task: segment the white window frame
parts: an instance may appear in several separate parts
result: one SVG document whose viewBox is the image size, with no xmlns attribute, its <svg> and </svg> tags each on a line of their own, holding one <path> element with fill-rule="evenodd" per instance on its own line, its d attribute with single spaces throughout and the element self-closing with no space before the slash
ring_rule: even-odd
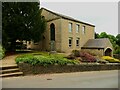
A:
<svg viewBox="0 0 120 90">
<path fill-rule="evenodd" d="M 69 32 L 72 32 L 72 23 L 69 23 L 68 28 L 69 28 Z"/>
<path fill-rule="evenodd" d="M 78 24 L 76 24 L 76 33 L 80 33 L 79 32 L 80 25 Z"/>
<path fill-rule="evenodd" d="M 86 28 L 85 26 L 82 26 L 82 33 L 85 34 Z"/>
<path fill-rule="evenodd" d="M 80 42 L 80 38 L 76 38 L 76 47 L 79 47 L 80 45 L 79 46 Z M 78 44 L 77 42 L 78 39 Z"/>
<path fill-rule="evenodd" d="M 73 38 L 71 37 L 70 36 L 68 41 L 69 47 L 72 47 Z M 70 41 L 69 40 L 71 40 L 71 44 Z"/>
</svg>

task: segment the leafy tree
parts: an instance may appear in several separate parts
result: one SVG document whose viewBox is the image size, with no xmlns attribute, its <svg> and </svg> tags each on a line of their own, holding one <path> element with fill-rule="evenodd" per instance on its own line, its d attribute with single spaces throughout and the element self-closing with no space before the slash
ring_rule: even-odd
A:
<svg viewBox="0 0 120 90">
<path fill-rule="evenodd" d="M 95 39 L 98 38 L 100 38 L 100 35 L 99 34 L 95 32 Z"/>
<path fill-rule="evenodd" d="M 108 36 L 106 32 L 102 32 L 101 34 L 100 32 L 99 38 L 108 38 Z"/>
<path fill-rule="evenodd" d="M 32 40 L 37 42 L 42 39 L 42 35 L 44 31 L 46 26 L 46 22 L 44 17 L 41 16 L 41 11 L 39 7 L 39 2 L 4 2 L 2 5 L 2 22 L 3 30 L 2 28 L 3 36 L 2 34 L 3 42 L 3 46 L 6 50 L 8 46 L 9 45 L 10 45 L 9 49 L 12 51 L 16 50 L 15 49 L 16 40 L 24 41 L 22 40 L 30 41 Z"/>
<path fill-rule="evenodd" d="M 116 37 L 117 41 L 116 43 L 120 46 L 120 35 L 119 33 Z"/>
</svg>

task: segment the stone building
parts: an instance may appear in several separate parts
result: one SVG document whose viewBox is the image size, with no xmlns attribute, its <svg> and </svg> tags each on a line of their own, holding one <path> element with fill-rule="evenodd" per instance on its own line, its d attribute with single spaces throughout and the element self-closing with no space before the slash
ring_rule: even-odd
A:
<svg viewBox="0 0 120 90">
<path fill-rule="evenodd" d="M 104 38 L 100 39 L 92 39 L 88 40 L 85 44 L 81 49 L 83 50 L 81 51 L 85 51 L 96 55 L 103 56 L 113 56 L 113 52 L 112 45 L 108 38 Z"/>
<path fill-rule="evenodd" d="M 32 43 L 28 44 L 28 48 L 40 50 L 45 51 L 50 51 L 63 52 L 68 53 L 72 51 L 73 50 L 82 50 L 80 49 L 86 50 L 86 44 L 88 45 L 87 43 L 92 41 L 93 39 L 94 41 L 94 36 L 95 30 L 94 32 L 95 27 L 94 25 L 80 21 L 70 17 L 60 14 L 57 13 L 47 9 L 43 8 L 41 8 L 42 10 L 42 14 L 45 18 L 47 21 L 47 27 L 45 32 L 44 33 L 43 40 L 40 42 L 36 43 L 30 42 Z M 109 48 L 112 53 L 112 46 L 108 45 L 111 48 Z M 105 48 L 103 53 L 102 50 L 101 53 L 102 56 L 104 52 L 105 52 Z M 101 46 L 96 49 L 99 49 L 100 47 L 100 51 L 101 50 Z M 93 48 L 88 48 L 91 49 L 93 50 Z M 104 47 L 106 48 L 108 46 Z M 102 39 L 98 40 L 99 41 Z M 88 52 L 88 49 L 87 50 Z"/>
</svg>

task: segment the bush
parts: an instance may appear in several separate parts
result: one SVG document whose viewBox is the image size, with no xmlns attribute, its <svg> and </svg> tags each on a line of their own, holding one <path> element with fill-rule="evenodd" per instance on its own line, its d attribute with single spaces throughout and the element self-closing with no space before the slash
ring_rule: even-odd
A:
<svg viewBox="0 0 120 90">
<path fill-rule="evenodd" d="M 95 57 L 90 54 L 86 52 L 80 52 L 80 56 L 82 59 L 82 61 L 87 62 L 96 62 L 97 61 Z"/>
<path fill-rule="evenodd" d="M 5 55 L 5 50 L 0 44 L 0 59 L 2 59 Z"/>
<path fill-rule="evenodd" d="M 109 56 L 104 56 L 101 58 L 109 62 L 110 63 L 120 63 L 120 60 L 113 58 Z"/>
<path fill-rule="evenodd" d="M 114 54 L 120 54 L 120 49 L 118 49 L 114 51 Z"/>
<path fill-rule="evenodd" d="M 75 58 L 74 54 L 71 54 L 66 57 L 68 59 L 75 59 Z"/>
<path fill-rule="evenodd" d="M 80 57 L 80 51 L 78 50 L 73 50 L 72 52 L 75 57 Z"/>
<path fill-rule="evenodd" d="M 66 59 L 67 58 L 62 58 L 64 57 L 57 55 L 59 56 L 55 55 L 46 56 L 40 55 L 35 55 L 37 56 L 30 54 L 26 55 L 19 56 L 16 58 L 16 62 L 17 64 L 22 62 L 23 63 L 28 63 L 34 65 L 40 65 L 45 66 L 58 64 L 59 65 L 75 64 L 79 64 L 79 61 L 75 60 L 74 61 Z"/>
</svg>

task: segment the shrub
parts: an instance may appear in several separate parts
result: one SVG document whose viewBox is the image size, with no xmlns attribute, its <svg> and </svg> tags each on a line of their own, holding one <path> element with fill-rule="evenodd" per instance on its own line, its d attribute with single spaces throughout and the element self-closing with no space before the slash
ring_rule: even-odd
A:
<svg viewBox="0 0 120 90">
<path fill-rule="evenodd" d="M 103 56 L 102 59 L 103 59 L 110 62 L 111 63 L 120 63 L 120 60 L 113 58 L 109 56 Z"/>
<path fill-rule="evenodd" d="M 118 50 L 114 51 L 115 54 L 120 54 L 120 49 L 116 49 Z"/>
<path fill-rule="evenodd" d="M 36 55 L 37 56 L 31 54 L 19 56 L 16 58 L 16 62 L 17 64 L 23 62 L 24 63 L 28 63 L 34 65 L 40 65 L 45 66 L 58 64 L 59 65 L 75 64 L 79 64 L 79 61 L 75 60 L 74 61 L 66 59 L 67 58 L 64 58 L 60 55 L 50 55 L 50 56 Z"/>
<path fill-rule="evenodd" d="M 71 54 L 66 57 L 68 59 L 75 59 L 75 58 L 74 54 Z"/>
<path fill-rule="evenodd" d="M 0 44 L 0 59 L 2 59 L 5 55 L 5 50 Z"/>
<path fill-rule="evenodd" d="M 80 52 L 80 56 L 83 60 L 81 61 L 88 62 L 96 62 L 96 58 L 88 53 L 86 52 Z"/>
<path fill-rule="evenodd" d="M 72 52 L 75 57 L 80 57 L 80 51 L 78 50 L 73 50 Z"/>
</svg>

